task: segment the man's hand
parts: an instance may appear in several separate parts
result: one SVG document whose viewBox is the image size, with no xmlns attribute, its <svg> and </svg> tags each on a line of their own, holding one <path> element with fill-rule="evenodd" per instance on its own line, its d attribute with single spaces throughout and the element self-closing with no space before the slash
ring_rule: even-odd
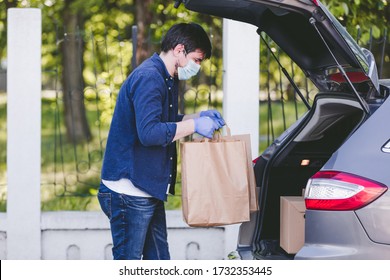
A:
<svg viewBox="0 0 390 280">
<path fill-rule="evenodd" d="M 195 127 L 195 132 L 203 136 L 211 139 L 213 136 L 214 131 L 217 130 L 223 126 L 216 121 L 217 120 L 207 116 L 201 116 L 203 117 L 196 118 L 194 119 Z"/>
<path fill-rule="evenodd" d="M 221 127 L 225 125 L 225 121 L 224 121 L 222 116 L 220 112 L 216 110 L 212 109 L 213 110 L 201 111 L 200 113 L 200 117 L 209 117 L 213 119 L 218 122 L 218 123 Z"/>
</svg>

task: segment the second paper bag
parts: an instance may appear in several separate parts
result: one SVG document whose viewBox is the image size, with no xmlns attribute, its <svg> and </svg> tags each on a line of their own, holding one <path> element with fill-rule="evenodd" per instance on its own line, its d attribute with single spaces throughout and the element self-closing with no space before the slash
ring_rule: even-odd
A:
<svg viewBox="0 0 390 280">
<path fill-rule="evenodd" d="M 182 199 L 183 215 L 187 224 L 191 226 L 213 226 L 233 224 L 248 221 L 250 217 L 249 204 L 249 187 L 245 143 L 239 140 L 225 141 L 212 141 L 207 140 L 199 142 L 189 142 L 181 143 L 182 177 Z"/>
</svg>

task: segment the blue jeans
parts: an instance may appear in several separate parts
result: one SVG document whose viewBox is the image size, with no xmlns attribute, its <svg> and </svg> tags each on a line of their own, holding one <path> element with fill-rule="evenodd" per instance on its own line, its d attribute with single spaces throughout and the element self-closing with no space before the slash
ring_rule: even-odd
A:
<svg viewBox="0 0 390 280">
<path fill-rule="evenodd" d="M 164 202 L 155 198 L 151 198 L 131 196 L 114 192 L 101 183 L 98 195 L 98 200 L 103 211 L 110 220 L 111 231 L 113 242 L 113 255 L 114 259 L 119 259 L 138 260 L 142 259 L 155 260 L 164 260 L 171 259 L 168 248 L 166 220 Z"/>
</svg>

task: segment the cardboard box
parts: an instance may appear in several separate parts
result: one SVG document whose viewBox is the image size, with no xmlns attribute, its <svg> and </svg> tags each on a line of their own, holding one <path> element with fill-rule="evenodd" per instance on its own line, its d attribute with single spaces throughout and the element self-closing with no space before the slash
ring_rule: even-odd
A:
<svg viewBox="0 0 390 280">
<path fill-rule="evenodd" d="M 291 254 L 295 254 L 301 249 L 304 244 L 305 228 L 305 220 L 304 216 L 306 208 L 303 196 L 281 196 L 280 199 L 280 241 L 280 247 L 284 249 L 287 253 Z"/>
</svg>

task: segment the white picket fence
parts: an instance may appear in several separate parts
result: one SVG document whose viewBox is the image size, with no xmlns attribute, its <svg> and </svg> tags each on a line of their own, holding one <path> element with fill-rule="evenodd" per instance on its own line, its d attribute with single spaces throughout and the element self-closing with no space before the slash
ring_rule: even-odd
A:
<svg viewBox="0 0 390 280">
<path fill-rule="evenodd" d="M 107 217 L 101 212 L 58 211 L 60 212 L 42 212 L 40 226 L 41 250 L 39 259 L 48 260 L 108 260 L 112 259 L 112 241 Z M 226 259 L 229 253 L 236 249 L 237 226 L 205 228 L 190 228 L 183 222 L 181 211 L 167 211 L 168 240 L 170 248 L 171 258 L 175 260 L 219 260 Z M 6 214 L 0 212 L 0 259 L 4 260 L 8 259 L 7 248 L 7 219 Z M 28 238 L 28 233 L 22 238 Z"/>
</svg>

